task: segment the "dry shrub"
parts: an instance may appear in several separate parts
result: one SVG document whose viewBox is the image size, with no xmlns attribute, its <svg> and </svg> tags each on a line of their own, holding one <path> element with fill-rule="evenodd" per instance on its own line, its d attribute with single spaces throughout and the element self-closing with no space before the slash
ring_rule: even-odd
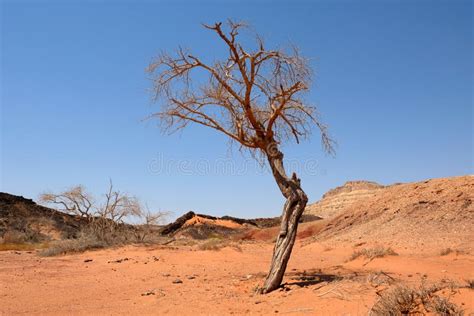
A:
<svg viewBox="0 0 474 316">
<path fill-rule="evenodd" d="M 160 226 L 171 213 L 169 212 L 159 212 L 153 213 L 148 207 L 146 211 L 142 211 L 140 216 L 144 222 L 139 225 L 135 225 L 135 229 L 134 233 L 136 241 L 142 243 L 155 243 L 161 241 Z"/>
<path fill-rule="evenodd" d="M 451 302 L 447 299 L 443 297 L 435 296 L 431 299 L 431 300 L 429 304 L 431 310 L 439 315 L 460 315 L 458 316 L 464 315 L 464 312 L 455 304 Z"/>
<path fill-rule="evenodd" d="M 106 244 L 112 245 L 115 244 L 121 244 L 130 243 L 136 240 L 133 227 L 125 224 L 115 222 L 107 218 L 99 217 L 95 217 L 81 232 L 81 236 L 83 236 L 101 241 Z"/>
<path fill-rule="evenodd" d="M 99 249 L 119 245 L 123 245 L 132 243 L 136 241 L 134 234 L 133 227 L 123 224 L 119 224 L 107 219 L 98 217 L 93 220 L 85 227 L 80 231 L 78 238 L 61 240 L 50 243 L 50 247 L 42 251 L 39 255 L 50 256 L 60 255 L 68 253 L 76 253 L 94 249 Z"/>
<path fill-rule="evenodd" d="M 412 289 L 405 286 L 398 286 L 388 292 L 383 294 L 372 308 L 369 315 L 401 315 L 414 314 L 420 312 L 419 308 L 421 301 L 416 292 Z"/>
<path fill-rule="evenodd" d="M 368 315 L 414 315 L 418 314 L 422 315 L 427 314 L 424 312 L 432 313 L 439 315 L 454 315 L 459 316 L 464 315 L 464 311 L 455 304 L 451 302 L 447 298 L 441 297 L 435 294 L 438 291 L 444 288 L 453 286 L 453 284 L 439 286 L 441 285 L 434 285 L 430 287 L 426 287 L 423 283 L 418 290 L 404 285 L 399 285 L 394 288 L 383 293 L 371 309 Z"/>
<path fill-rule="evenodd" d="M 440 252 L 440 256 L 445 256 L 451 254 L 451 253 L 455 253 L 457 255 L 463 254 L 464 252 L 460 250 L 456 250 L 448 247 L 449 248 L 442 249 Z"/>
<path fill-rule="evenodd" d="M 237 244 L 234 243 L 229 240 L 224 240 L 216 238 L 212 238 L 202 243 L 198 246 L 199 251 L 200 250 L 211 251 L 218 251 L 223 248 L 227 247 L 231 247 L 238 251 L 242 251 L 241 247 Z"/>
<path fill-rule="evenodd" d="M 111 246 L 103 241 L 93 238 L 85 236 L 81 236 L 80 238 L 74 239 L 62 240 L 53 242 L 48 248 L 41 251 L 40 254 L 42 256 L 54 256 L 66 254 L 70 253 L 74 253 L 83 252 L 88 250 L 106 248 L 104 247 Z"/>
<path fill-rule="evenodd" d="M 394 256 L 398 255 L 393 249 L 389 247 L 377 246 L 376 247 L 357 250 L 353 252 L 348 261 L 351 261 L 356 259 L 360 257 L 363 257 L 370 260 L 387 256 Z"/>
<path fill-rule="evenodd" d="M 49 248 L 42 251 L 40 255 L 47 256 L 51 256 L 60 255 L 68 253 L 76 253 L 94 249 L 98 249 L 115 246 L 137 243 L 149 243 L 153 241 L 159 242 L 163 239 L 151 238 L 155 236 L 147 231 L 146 238 L 137 238 L 137 230 L 142 228 L 126 224 L 118 223 L 106 218 L 97 217 L 90 220 L 89 224 L 82 229 L 77 238 L 73 239 L 68 239 L 51 242 Z M 143 235 L 138 236 L 143 237 Z"/>
</svg>

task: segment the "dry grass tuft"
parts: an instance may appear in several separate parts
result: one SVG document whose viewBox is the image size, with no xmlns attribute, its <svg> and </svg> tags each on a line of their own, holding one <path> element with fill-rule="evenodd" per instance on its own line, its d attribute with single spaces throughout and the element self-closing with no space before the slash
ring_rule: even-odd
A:
<svg viewBox="0 0 474 316">
<path fill-rule="evenodd" d="M 356 259 L 360 257 L 363 257 L 370 260 L 387 256 L 394 256 L 398 255 L 393 249 L 389 247 L 377 246 L 373 248 L 367 248 L 354 251 L 353 253 L 348 260 L 349 261 L 355 260 Z"/>
<path fill-rule="evenodd" d="M 212 238 L 202 243 L 198 246 L 199 251 L 200 250 L 209 251 L 218 251 L 226 247 L 231 247 L 238 251 L 242 251 L 241 247 L 237 244 L 234 243 L 229 240 L 224 240 L 217 238 Z"/>
<path fill-rule="evenodd" d="M 39 254 L 42 256 L 54 256 L 61 255 L 69 253 L 73 253 L 82 252 L 89 250 L 104 248 L 111 245 L 106 243 L 105 242 L 94 238 L 86 237 L 80 237 L 82 238 L 74 239 L 62 240 L 53 242 L 47 249 L 42 250 Z"/>
</svg>

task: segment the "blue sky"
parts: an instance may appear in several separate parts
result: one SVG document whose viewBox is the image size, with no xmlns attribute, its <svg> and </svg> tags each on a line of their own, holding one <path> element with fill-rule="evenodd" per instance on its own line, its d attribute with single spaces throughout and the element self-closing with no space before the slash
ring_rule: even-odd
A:
<svg viewBox="0 0 474 316">
<path fill-rule="evenodd" d="M 117 187 L 139 197 L 153 209 L 168 210 L 178 215 L 189 210 L 211 214 L 247 217 L 276 216 L 280 214 L 283 199 L 268 171 L 262 170 L 236 149 L 230 151 L 225 137 L 205 128 L 193 126 L 178 135 L 163 135 L 155 123 L 141 120 L 158 107 L 150 102 L 150 83 L 144 70 L 155 54 L 162 50 L 172 50 L 179 45 L 191 48 L 195 54 L 210 59 L 219 58 L 219 45 L 212 33 L 200 27 L 200 22 L 210 23 L 231 18 L 246 21 L 265 37 L 268 47 L 289 43 L 298 45 L 304 55 L 311 58 L 316 79 L 309 99 L 317 105 L 338 144 L 336 157 L 327 156 L 322 152 L 317 133 L 309 142 L 284 147 L 287 158 L 299 172 L 311 201 L 316 201 L 324 192 L 349 180 L 366 179 L 386 184 L 469 174 L 473 174 L 473 100 L 472 1 L 380 1 L 334 1 L 238 2 L 146 1 L 1 1 L 1 190 L 33 198 L 45 190 L 57 191 L 75 184 L 83 184 L 96 194 L 103 193 L 111 177 Z M 220 168 L 222 163 L 234 168 L 234 172 Z"/>
</svg>

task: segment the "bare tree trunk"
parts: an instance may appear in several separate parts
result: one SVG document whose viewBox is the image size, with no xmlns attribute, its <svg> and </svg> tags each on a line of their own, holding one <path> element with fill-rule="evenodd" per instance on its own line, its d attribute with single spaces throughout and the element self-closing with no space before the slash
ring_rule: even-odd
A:
<svg viewBox="0 0 474 316">
<path fill-rule="evenodd" d="M 300 185 L 300 181 L 294 172 L 291 178 L 288 178 L 284 169 L 283 160 L 283 155 L 273 142 L 271 149 L 267 149 L 268 160 L 274 177 L 282 193 L 286 200 L 281 218 L 281 224 L 280 231 L 275 244 L 273 254 L 270 270 L 267 276 L 263 287 L 260 293 L 268 293 L 280 287 L 296 238 L 297 229 L 300 218 L 306 206 L 308 198 Z"/>
</svg>

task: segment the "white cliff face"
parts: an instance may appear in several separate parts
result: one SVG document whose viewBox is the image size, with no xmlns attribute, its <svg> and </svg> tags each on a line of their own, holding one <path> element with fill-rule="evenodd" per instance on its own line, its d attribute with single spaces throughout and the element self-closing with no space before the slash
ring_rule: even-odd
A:
<svg viewBox="0 0 474 316">
<path fill-rule="evenodd" d="M 313 204 L 308 205 L 304 213 L 322 217 L 323 218 L 331 218 L 336 216 L 352 204 L 373 196 L 382 189 L 385 187 L 374 182 L 366 181 L 347 181 L 344 185 L 331 190 L 324 194 L 321 200 Z"/>
</svg>

